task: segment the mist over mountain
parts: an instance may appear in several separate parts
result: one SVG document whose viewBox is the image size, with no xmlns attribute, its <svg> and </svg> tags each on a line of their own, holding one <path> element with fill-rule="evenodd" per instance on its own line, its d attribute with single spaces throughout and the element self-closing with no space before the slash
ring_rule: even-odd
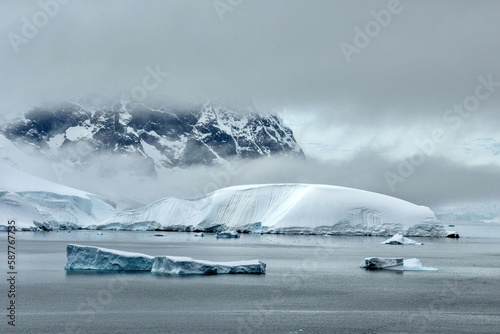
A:
<svg viewBox="0 0 500 334">
<path fill-rule="evenodd" d="M 25 113 L 24 117 L 4 123 L 0 129 L 0 133 L 22 150 L 63 165 L 67 169 L 84 169 L 94 165 L 102 176 L 114 176 L 118 169 L 128 170 L 140 176 L 155 177 L 158 170 L 174 168 L 185 168 L 196 165 L 224 165 L 235 159 L 240 160 L 268 157 L 305 157 L 291 130 L 285 126 L 277 116 L 258 112 L 252 107 L 240 110 L 233 110 L 221 104 L 207 103 L 202 105 L 168 106 L 161 104 L 153 104 L 136 103 L 125 99 L 105 104 L 98 104 L 75 102 L 46 106 L 38 106 Z"/>
</svg>

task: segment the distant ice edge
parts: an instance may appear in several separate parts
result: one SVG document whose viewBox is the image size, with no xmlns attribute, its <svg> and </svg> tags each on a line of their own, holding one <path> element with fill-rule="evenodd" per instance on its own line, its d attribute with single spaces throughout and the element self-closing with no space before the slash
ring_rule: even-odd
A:
<svg viewBox="0 0 500 334">
<path fill-rule="evenodd" d="M 107 271 L 146 271 L 154 274 L 177 275 L 203 275 L 226 274 L 265 274 L 266 264 L 259 260 L 255 260 L 231 262 L 217 262 L 198 260 L 188 257 L 158 256 L 154 257 L 146 254 L 127 252 L 98 247 L 69 244 L 67 247 L 67 262 L 65 266 L 65 270 L 84 270 Z"/>
<path fill-rule="evenodd" d="M 450 232 L 445 229 L 442 225 L 435 223 L 424 223 L 405 228 L 402 224 L 385 224 L 379 227 L 368 227 L 344 222 L 329 226 L 320 226 L 315 228 L 303 227 L 299 227 L 275 228 L 264 225 L 259 233 L 271 234 L 310 235 L 330 235 L 353 236 L 392 236 L 399 233 L 407 237 L 446 237 Z M 232 229 L 240 233 L 256 233 L 245 226 L 230 226 L 223 224 L 219 224 L 205 227 L 189 225 L 179 225 L 163 226 L 156 222 L 149 221 L 147 222 L 138 222 L 130 224 L 123 224 L 117 222 L 90 227 L 93 229 L 102 230 L 133 231 L 155 231 L 178 232 L 197 232 L 214 233 Z"/>
</svg>

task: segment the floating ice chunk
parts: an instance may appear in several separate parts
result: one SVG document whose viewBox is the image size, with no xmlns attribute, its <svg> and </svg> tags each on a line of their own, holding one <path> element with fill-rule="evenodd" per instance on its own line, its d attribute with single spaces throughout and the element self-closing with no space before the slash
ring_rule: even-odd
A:
<svg viewBox="0 0 500 334">
<path fill-rule="evenodd" d="M 114 271 L 118 271 L 122 270 L 127 271 L 149 271 L 151 270 L 154 257 L 148 255 L 137 253 L 125 252 L 111 249 L 101 248 L 90 246 L 85 246 L 70 244 L 67 247 L 67 262 L 65 268 L 67 270 L 91 270 Z"/>
<path fill-rule="evenodd" d="M 204 233 L 196 233 L 195 232 L 194 237 L 204 237 Z"/>
<path fill-rule="evenodd" d="M 252 223 L 251 229 L 251 233 L 261 233 L 262 231 L 262 224 L 261 222 L 257 222 L 253 224 Z"/>
<path fill-rule="evenodd" d="M 427 267 L 423 267 L 421 262 L 420 260 L 415 258 L 410 258 L 412 259 L 405 259 L 404 262 L 404 270 L 407 271 L 438 271 L 438 269 L 437 268 Z"/>
<path fill-rule="evenodd" d="M 190 274 L 261 274 L 265 273 L 266 264 L 258 260 L 231 262 L 214 262 L 194 259 L 189 257 L 181 257 L 164 256 L 160 257 L 155 257 L 153 262 L 152 273 L 159 274 L 179 275 Z"/>
<path fill-rule="evenodd" d="M 366 258 L 360 263 L 360 268 L 364 268 L 368 270 L 381 269 L 387 270 L 410 271 L 437 271 L 438 269 L 430 267 L 423 267 L 421 261 L 415 258 L 408 259 L 398 258 Z"/>
<path fill-rule="evenodd" d="M 241 236 L 235 231 L 224 231 L 222 232 L 217 232 L 216 235 L 217 238 L 238 238 Z"/>
<path fill-rule="evenodd" d="M 139 253 L 126 252 L 110 249 L 88 246 L 69 244 L 67 247 L 67 262 L 65 268 L 67 270 L 89 270 L 112 271 L 149 271 L 153 273 L 175 275 L 192 274 L 265 274 L 266 264 L 258 260 L 241 261 L 233 262 L 214 262 L 194 259 L 187 257 L 182 257 L 160 256 L 155 257 Z"/>
<path fill-rule="evenodd" d="M 403 270 L 403 258 L 377 258 L 371 257 L 373 258 L 366 258 L 361 262 L 360 267 L 369 270 L 381 269 L 392 270 Z"/>
<path fill-rule="evenodd" d="M 393 236 L 393 237 L 382 242 L 381 241 L 382 244 L 397 245 L 423 245 L 423 243 L 419 243 L 409 238 L 404 237 L 402 234 L 398 233 Z"/>
</svg>

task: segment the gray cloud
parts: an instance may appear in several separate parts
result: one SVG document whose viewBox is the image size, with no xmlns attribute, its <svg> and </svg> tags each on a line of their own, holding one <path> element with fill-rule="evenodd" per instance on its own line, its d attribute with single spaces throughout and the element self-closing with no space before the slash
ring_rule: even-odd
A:
<svg viewBox="0 0 500 334">
<path fill-rule="evenodd" d="M 500 201 L 500 177 L 500 166 L 469 167 L 461 165 L 440 157 L 432 157 L 403 182 L 398 184 L 392 192 L 383 173 L 396 170 L 398 163 L 384 158 L 379 152 L 362 152 L 349 161 L 325 161 L 282 159 L 262 159 L 234 164 L 231 168 L 219 167 L 193 167 L 182 170 L 166 170 L 160 173 L 157 180 L 140 178 L 126 173 L 120 174 L 112 178 L 100 178 L 95 171 L 89 170 L 62 176 L 64 183 L 82 189 L 104 195 L 119 201 L 130 198 L 137 202 L 147 203 L 163 197 L 197 197 L 223 187 L 247 184 L 282 183 L 308 183 L 336 185 L 356 188 L 380 193 L 404 199 L 417 204 L 437 208 L 448 204 L 491 200 Z"/>
<path fill-rule="evenodd" d="M 436 127 L 443 127 L 442 118 L 445 111 L 474 92 L 479 76 L 491 75 L 500 82 L 500 66 L 498 60 L 500 22 L 497 17 L 500 7 L 498 1 L 412 1 L 401 0 L 401 13 L 392 16 L 391 22 L 347 63 L 340 47 L 342 42 L 354 45 L 355 28 L 365 29 L 366 24 L 375 19 L 370 12 L 387 9 L 389 1 L 352 1 L 244 0 L 220 20 L 211 0 L 201 1 L 84 1 L 74 0 L 59 6 L 57 13 L 15 52 L 8 37 L 10 32 L 22 36 L 23 16 L 30 21 L 42 9 L 38 1 L 12 1 L 0 2 L 0 69 L 2 76 L 0 83 L 1 112 L 4 116 L 23 112 L 35 104 L 96 93 L 107 95 L 131 94 L 133 87 L 141 84 L 149 66 L 170 73 L 168 77 L 149 93 L 153 97 L 194 101 L 210 98 L 226 101 L 251 100 L 262 110 L 280 112 L 284 109 L 300 116 L 314 115 L 313 121 L 297 125 L 297 138 L 307 140 L 310 133 L 323 133 L 327 143 L 332 133 L 343 133 L 350 145 L 371 143 L 368 148 L 343 161 L 298 163 L 292 166 L 260 164 L 253 172 L 246 171 L 239 176 L 238 182 L 320 182 L 346 185 L 388 193 L 382 172 L 396 168 L 399 160 L 387 156 L 403 142 L 412 150 L 414 140 L 405 136 L 418 130 L 414 137 L 420 138 Z M 490 166 L 476 167 L 455 164 L 451 158 L 438 155 L 429 159 L 394 195 L 425 204 L 437 203 L 445 198 L 493 196 L 499 168 Z M 500 91 L 490 97 L 460 129 L 450 132 L 449 146 L 458 145 L 466 138 L 495 135 L 500 124 L 496 113 L 500 104 Z M 181 184 L 171 186 L 180 194 Z"/>
<path fill-rule="evenodd" d="M 211 1 L 150 1 L 146 4 L 138 1 L 83 1 L 73 0 L 59 9 L 27 44 L 19 44 L 19 53 L 14 52 L 6 35 L 11 32 L 21 35 L 23 16 L 33 21 L 33 15 L 42 10 L 37 2 L 2 2 L 2 63 L 2 97 L 13 105 L 20 100 L 35 102 L 46 99 L 79 95 L 93 91 L 102 92 L 126 93 L 144 77 L 146 67 L 158 65 L 172 77 L 154 92 L 191 99 L 205 95 L 218 98 L 251 98 L 264 107 L 280 107 L 287 105 L 302 107 L 326 106 L 330 113 L 344 108 L 367 119 L 413 118 L 443 110 L 473 90 L 477 76 L 492 73 L 500 79 L 500 70 L 497 59 L 500 42 L 496 36 L 500 23 L 492 13 L 498 12 L 500 5 L 493 1 L 477 4 L 465 1 L 442 2 L 426 1 L 413 2 L 401 0 L 402 11 L 358 54 L 353 55 L 351 64 L 347 63 L 339 46 L 342 41 L 353 45 L 356 27 L 363 29 L 367 23 L 374 20 L 369 11 L 386 10 L 388 1 L 373 1 L 365 3 L 338 1 L 244 1 L 220 21 Z"/>
</svg>

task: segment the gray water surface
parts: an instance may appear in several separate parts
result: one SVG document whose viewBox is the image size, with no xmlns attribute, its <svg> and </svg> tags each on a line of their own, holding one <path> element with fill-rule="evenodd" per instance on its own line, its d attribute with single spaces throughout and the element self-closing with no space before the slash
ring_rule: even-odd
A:
<svg viewBox="0 0 500 334">
<path fill-rule="evenodd" d="M 165 237 L 153 237 L 154 232 L 138 232 L 98 231 L 25 232 L 17 234 L 18 278 L 17 314 L 16 327 L 7 326 L 6 310 L 7 302 L 6 269 L 2 269 L 0 292 L 2 303 L 0 333 L 500 333 L 500 230 L 497 226 L 496 232 L 457 240 L 447 239 L 417 238 L 424 246 L 396 246 L 382 245 L 383 237 L 296 236 L 274 235 L 244 235 L 239 239 L 217 239 L 210 233 L 199 239 L 190 233 L 165 233 Z M 267 275 L 158 276 L 147 273 L 126 273 L 98 274 L 91 272 L 67 272 L 63 269 L 66 261 L 66 246 L 68 242 L 157 255 L 189 256 L 194 258 L 216 261 L 232 261 L 258 258 L 267 264 Z M 366 271 L 357 267 L 366 256 L 395 256 L 420 259 L 424 266 L 439 268 L 439 272 L 408 272 Z M 6 233 L 1 233 L 0 263 L 6 263 Z"/>
</svg>

